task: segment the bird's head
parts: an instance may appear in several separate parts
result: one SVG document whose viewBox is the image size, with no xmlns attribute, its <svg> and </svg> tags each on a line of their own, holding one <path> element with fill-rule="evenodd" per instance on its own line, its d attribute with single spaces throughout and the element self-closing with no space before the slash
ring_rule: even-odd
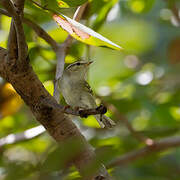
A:
<svg viewBox="0 0 180 180">
<path fill-rule="evenodd" d="M 71 64 L 66 67 L 65 72 L 66 72 L 70 75 L 75 76 L 77 76 L 81 78 L 84 78 L 87 72 L 89 65 L 94 61 L 88 61 L 80 60 L 82 61 L 77 61 Z"/>
</svg>

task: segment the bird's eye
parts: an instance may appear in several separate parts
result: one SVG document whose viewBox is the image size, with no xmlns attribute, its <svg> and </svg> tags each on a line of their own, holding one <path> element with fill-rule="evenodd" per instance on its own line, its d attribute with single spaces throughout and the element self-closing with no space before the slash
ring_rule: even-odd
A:
<svg viewBox="0 0 180 180">
<path fill-rule="evenodd" d="M 80 64 L 78 61 L 77 65 L 79 66 Z"/>
</svg>

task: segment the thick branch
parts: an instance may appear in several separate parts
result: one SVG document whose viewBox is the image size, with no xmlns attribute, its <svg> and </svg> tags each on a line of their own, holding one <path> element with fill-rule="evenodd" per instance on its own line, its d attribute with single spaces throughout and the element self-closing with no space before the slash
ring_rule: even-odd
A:
<svg viewBox="0 0 180 180">
<path fill-rule="evenodd" d="M 5 76 L 5 68 L 4 70 L 5 66 L 5 61 L 4 61 L 7 56 L 7 51 L 3 48 L 0 47 L 0 76 L 3 76 L 1 77 Z"/>
<path fill-rule="evenodd" d="M 146 156 L 151 155 L 153 153 L 165 150 L 169 148 L 177 147 L 180 146 L 180 137 L 172 137 L 170 138 L 165 138 L 155 142 L 154 143 L 152 146 L 147 146 L 138 150 L 133 151 L 121 156 L 112 162 L 108 167 L 113 167 L 125 165 L 140 158 L 142 158 Z"/>
<path fill-rule="evenodd" d="M 14 5 L 17 9 L 19 13 L 20 11 L 20 15 L 21 13 L 23 17 L 23 12 L 25 0 L 12 0 L 14 1 Z"/>
<path fill-rule="evenodd" d="M 15 65 L 16 62 L 14 61 L 16 61 L 18 57 L 18 53 L 17 40 L 16 30 L 14 22 L 14 21 L 12 18 L 10 29 L 8 40 L 8 60 L 12 62 L 12 60 Z"/>
</svg>

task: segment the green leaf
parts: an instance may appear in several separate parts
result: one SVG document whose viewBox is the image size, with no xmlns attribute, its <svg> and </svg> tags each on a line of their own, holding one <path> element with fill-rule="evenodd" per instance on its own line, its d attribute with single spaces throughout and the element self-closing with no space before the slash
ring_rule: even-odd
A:
<svg viewBox="0 0 180 180">
<path fill-rule="evenodd" d="M 58 15 L 54 14 L 53 17 L 53 18 L 61 28 L 68 32 L 71 36 L 80 41 L 86 44 L 92 45 L 95 46 L 106 47 L 111 48 L 117 50 L 122 50 L 123 48 L 101 35 L 89 28 L 66 16 L 61 14 L 62 15 Z"/>
</svg>

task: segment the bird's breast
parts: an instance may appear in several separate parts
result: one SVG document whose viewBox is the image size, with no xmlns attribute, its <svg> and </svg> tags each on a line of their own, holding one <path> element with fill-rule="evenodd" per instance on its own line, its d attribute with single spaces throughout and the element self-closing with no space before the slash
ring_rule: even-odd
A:
<svg viewBox="0 0 180 180">
<path fill-rule="evenodd" d="M 80 89 L 79 91 L 79 85 L 77 81 L 76 83 L 76 81 L 72 79 L 67 77 L 63 77 L 61 81 L 60 79 L 60 88 L 63 96 L 67 104 L 71 105 L 72 106 L 76 106 L 76 104 L 79 99 L 80 98 L 78 98 L 80 94 L 79 93 Z"/>
</svg>

